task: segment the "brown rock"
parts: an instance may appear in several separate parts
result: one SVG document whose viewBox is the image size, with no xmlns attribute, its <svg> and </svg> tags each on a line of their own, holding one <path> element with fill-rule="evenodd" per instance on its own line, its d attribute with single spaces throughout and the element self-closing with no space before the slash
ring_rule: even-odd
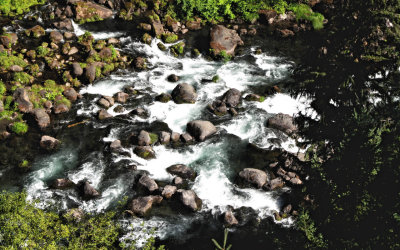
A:
<svg viewBox="0 0 400 250">
<path fill-rule="evenodd" d="M 201 20 L 200 18 L 196 18 L 196 20 L 190 20 L 186 22 L 186 28 L 190 30 L 197 30 L 201 29 Z"/>
<path fill-rule="evenodd" d="M 109 9 L 102 6 L 94 3 L 92 2 L 87 2 L 80 1 L 75 4 L 76 19 L 77 21 L 90 19 L 97 18 L 102 19 L 106 19 L 112 16 L 113 12 Z"/>
<path fill-rule="evenodd" d="M 258 169 L 250 168 L 245 168 L 239 173 L 239 177 L 240 177 L 247 182 L 253 184 L 257 185 L 258 188 L 260 188 L 264 186 L 268 181 L 268 175 L 263 171 Z"/>
<path fill-rule="evenodd" d="M 13 65 L 9 67 L 9 71 L 16 72 L 22 72 L 23 70 L 23 68 L 21 66 L 17 65 Z"/>
<path fill-rule="evenodd" d="M 67 88 L 69 89 L 64 90 L 63 94 L 66 98 L 72 102 L 75 102 L 77 100 L 78 94 L 75 90 L 76 89 L 71 88 Z"/>
<path fill-rule="evenodd" d="M 62 103 L 60 104 L 56 104 L 54 108 L 54 113 L 56 114 L 65 113 L 69 111 L 69 110 L 68 106 Z"/>
<path fill-rule="evenodd" d="M 130 96 L 126 93 L 122 92 L 118 92 L 115 97 L 115 101 L 121 103 L 126 103 L 126 102 L 129 97 Z"/>
<path fill-rule="evenodd" d="M 42 148 L 50 151 L 55 149 L 59 146 L 61 142 L 58 140 L 50 136 L 45 135 L 41 137 L 40 145 L 41 147 Z"/>
<path fill-rule="evenodd" d="M 55 189 L 65 189 L 72 188 L 76 185 L 72 181 L 66 178 L 61 178 L 63 179 L 56 179 L 53 183 L 51 187 Z"/>
<path fill-rule="evenodd" d="M 41 130 L 49 126 L 51 121 L 50 122 L 50 117 L 43 108 L 37 108 L 32 111 L 32 113 L 34 116 L 37 123 Z"/>
<path fill-rule="evenodd" d="M 154 192 L 154 191 L 158 190 L 158 186 L 156 182 L 148 176 L 145 173 L 139 180 L 139 186 L 143 187 L 144 188 L 148 191 L 150 192 Z"/>
<path fill-rule="evenodd" d="M 166 169 L 167 172 L 173 175 L 176 175 L 180 177 L 185 179 L 189 179 L 193 180 L 196 176 L 196 172 L 194 170 L 187 166 L 183 164 L 176 164 L 171 166 Z"/>
<path fill-rule="evenodd" d="M 107 119 L 113 117 L 113 116 L 106 111 L 107 110 L 102 109 L 99 111 L 98 118 L 100 120 L 102 120 Z"/>
<path fill-rule="evenodd" d="M 276 129 L 281 131 L 285 133 L 290 135 L 291 134 L 297 132 L 298 129 L 294 122 L 294 120 L 292 116 L 285 114 L 279 113 L 268 119 L 267 124 L 268 127 Z"/>
<path fill-rule="evenodd" d="M 230 226 L 234 226 L 238 224 L 238 221 L 231 210 L 229 210 L 224 213 L 224 221 L 226 225 L 230 227 Z"/>
<path fill-rule="evenodd" d="M 171 94 L 172 97 L 175 102 L 176 103 L 180 104 L 185 103 L 195 103 L 197 98 L 197 94 L 193 86 L 186 83 L 180 83 L 182 84 L 178 84 L 173 90 Z"/>
<path fill-rule="evenodd" d="M 18 108 L 21 112 L 26 113 L 27 113 L 31 112 L 33 108 L 33 104 L 30 102 L 29 98 L 28 93 L 25 89 L 21 88 L 19 88 L 14 92 L 13 97 L 14 101 L 18 104 Z"/>
<path fill-rule="evenodd" d="M 216 133 L 217 131 L 216 127 L 210 122 L 209 121 L 195 120 L 196 121 L 192 121 L 187 124 L 187 131 L 199 141 L 203 141 L 208 137 Z"/>
<path fill-rule="evenodd" d="M 166 198 L 166 199 L 170 199 L 176 192 L 177 191 L 177 187 L 176 186 L 168 185 L 166 186 L 165 186 L 162 192 L 162 196 Z"/>
<path fill-rule="evenodd" d="M 158 204 L 162 202 L 163 198 L 160 196 L 147 196 L 143 197 L 140 197 L 136 199 L 134 199 L 131 203 L 131 211 L 137 215 L 141 216 L 145 216 L 150 210 L 151 209 L 153 204 Z"/>
<path fill-rule="evenodd" d="M 60 32 L 56 31 L 51 31 L 50 34 L 50 40 L 55 43 L 58 43 L 62 41 L 63 40 L 63 36 Z"/>
<path fill-rule="evenodd" d="M 75 76 L 81 76 L 83 74 L 83 70 L 79 63 L 75 62 L 72 65 L 73 71 L 72 71 Z"/>
<path fill-rule="evenodd" d="M 216 25 L 214 26 L 213 26 L 210 33 L 211 37 L 210 47 L 213 49 L 213 52 L 215 56 L 219 55 L 221 51 L 224 51 L 229 55 L 233 56 L 235 52 L 237 45 L 241 45 L 245 44 L 243 42 L 235 30 L 229 29 L 221 25 Z"/>
<path fill-rule="evenodd" d="M 197 211 L 201 209 L 202 205 L 202 201 L 201 200 L 193 190 L 186 190 L 180 189 L 176 191 L 180 196 L 179 198 L 184 205 L 189 208 L 193 211 Z"/>
</svg>

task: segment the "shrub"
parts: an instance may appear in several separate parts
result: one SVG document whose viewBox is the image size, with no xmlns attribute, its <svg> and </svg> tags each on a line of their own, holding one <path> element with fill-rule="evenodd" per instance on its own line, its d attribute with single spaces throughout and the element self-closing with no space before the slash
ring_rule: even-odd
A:
<svg viewBox="0 0 400 250">
<path fill-rule="evenodd" d="M 170 33 L 164 33 L 162 36 L 163 41 L 166 43 L 173 43 L 177 41 L 178 40 L 178 36 L 176 34 Z"/>
<path fill-rule="evenodd" d="M 29 84 L 33 79 L 34 78 L 30 75 L 24 72 L 15 72 L 13 77 L 13 81 L 18 82 L 24 85 Z"/>
<path fill-rule="evenodd" d="M 22 14 L 28 11 L 30 7 L 36 5 L 43 4 L 47 1 L 43 0 L 0 0 L 0 14 L 4 14 L 6 16 L 10 16 Z"/>
<path fill-rule="evenodd" d="M 0 80 L 0 96 L 5 94 L 7 90 L 3 82 Z"/>
<path fill-rule="evenodd" d="M 310 21 L 312 24 L 314 29 L 318 30 L 323 28 L 323 22 L 325 18 L 322 14 L 313 12 L 311 8 L 307 5 L 303 4 L 292 4 L 287 8 L 292 11 L 293 11 L 295 15 L 297 20 L 301 20 L 301 19 Z"/>
<path fill-rule="evenodd" d="M 16 65 L 20 66 L 23 68 L 27 66 L 28 64 L 21 58 L 16 56 L 10 55 L 10 56 L 6 53 L 0 55 L 0 67 L 7 69 L 11 66 Z"/>
<path fill-rule="evenodd" d="M 28 125 L 24 122 L 14 122 L 12 126 L 12 131 L 15 133 L 19 135 L 25 134 L 28 130 Z"/>
</svg>

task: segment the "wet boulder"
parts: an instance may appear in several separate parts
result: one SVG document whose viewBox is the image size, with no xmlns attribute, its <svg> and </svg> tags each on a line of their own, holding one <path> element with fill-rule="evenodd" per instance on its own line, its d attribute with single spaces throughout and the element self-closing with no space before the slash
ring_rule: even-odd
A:
<svg viewBox="0 0 400 250">
<path fill-rule="evenodd" d="M 281 131 L 285 133 L 290 135 L 296 132 L 297 132 L 298 129 L 294 122 L 294 120 L 292 116 L 285 114 L 279 113 L 269 118 L 267 122 L 267 126 Z"/>
<path fill-rule="evenodd" d="M 108 98 L 103 96 L 103 97 L 98 100 L 97 104 L 104 108 L 108 109 L 109 108 L 113 105 L 114 105 L 114 101 L 112 97 Z"/>
<path fill-rule="evenodd" d="M 196 172 L 191 168 L 183 164 L 176 164 L 171 166 L 166 169 L 168 173 L 173 174 L 171 175 L 176 175 L 182 178 L 187 179 L 191 179 L 193 180 L 196 176 Z"/>
<path fill-rule="evenodd" d="M 192 121 L 187 124 L 187 131 L 199 141 L 204 141 L 205 139 L 206 138 L 216 133 L 217 131 L 216 127 L 210 122 L 209 121 L 195 120 L 196 121 Z"/>
<path fill-rule="evenodd" d="M 188 208 L 195 212 L 200 210 L 202 206 L 202 201 L 193 190 L 187 190 L 179 189 L 178 191 L 177 189 L 177 194 L 179 194 L 179 198 L 182 203 Z"/>
<path fill-rule="evenodd" d="M 50 117 L 45 110 L 46 109 L 41 108 L 37 108 L 32 111 L 33 116 L 34 116 L 37 123 L 40 129 L 43 129 L 49 126 L 50 124 Z"/>
<path fill-rule="evenodd" d="M 162 194 L 162 196 L 166 198 L 166 199 L 170 199 L 176 192 L 177 191 L 177 187 L 175 186 L 170 185 L 166 185 L 163 189 Z"/>
<path fill-rule="evenodd" d="M 55 43 L 58 43 L 62 41 L 63 40 L 63 36 L 60 32 L 56 31 L 51 31 L 50 34 L 50 40 Z"/>
<path fill-rule="evenodd" d="M 144 196 L 146 197 L 141 197 L 137 198 L 132 201 L 130 206 L 133 213 L 139 216 L 145 216 L 151 209 L 153 204 L 158 204 L 162 202 L 163 198 L 160 196 Z"/>
<path fill-rule="evenodd" d="M 113 141 L 110 145 L 110 151 L 113 153 L 119 153 L 121 152 L 123 148 L 122 147 L 121 141 L 120 140 L 117 140 Z"/>
<path fill-rule="evenodd" d="M 234 215 L 232 211 L 233 210 L 229 210 L 224 213 L 224 224 L 229 227 L 230 227 L 234 226 L 238 224 L 238 221 Z"/>
<path fill-rule="evenodd" d="M 265 188 L 269 190 L 274 190 L 282 188 L 284 186 L 284 182 L 282 178 L 281 177 L 277 177 L 279 178 L 275 178 L 273 179 L 263 187 L 267 187 Z"/>
<path fill-rule="evenodd" d="M 167 79 L 169 82 L 175 82 L 179 81 L 180 77 L 174 74 L 172 74 L 168 76 Z"/>
<path fill-rule="evenodd" d="M 122 103 L 126 103 L 126 102 L 129 97 L 130 96 L 126 93 L 122 92 L 118 92 L 115 96 L 115 98 L 114 98 L 116 102 Z"/>
<path fill-rule="evenodd" d="M 210 34 L 211 38 L 210 47 L 212 49 L 215 56 L 220 55 L 221 51 L 225 51 L 227 55 L 233 56 L 235 54 L 235 50 L 237 46 L 237 45 L 241 45 L 245 44 L 243 42 L 235 30 L 226 28 L 222 25 L 216 25 L 211 28 Z"/>
<path fill-rule="evenodd" d="M 167 132 L 163 131 L 160 134 L 160 143 L 163 144 L 169 144 L 171 139 L 171 134 Z"/>
<path fill-rule="evenodd" d="M 187 29 L 192 30 L 197 30 L 201 29 L 201 21 L 203 21 L 199 18 L 194 19 L 196 20 L 188 20 L 186 23 L 186 25 Z"/>
<path fill-rule="evenodd" d="M 188 103 L 195 103 L 197 98 L 197 94 L 193 86 L 186 83 L 180 83 L 182 84 L 178 84 L 173 90 L 171 94 L 173 99 L 177 104 Z"/>
<path fill-rule="evenodd" d="M 98 118 L 99 120 L 103 120 L 114 117 L 106 111 L 108 110 L 102 109 L 101 109 L 98 114 Z"/>
<path fill-rule="evenodd" d="M 57 189 L 67 189 L 75 187 L 75 183 L 74 183 L 70 180 L 66 178 L 59 178 L 61 179 L 56 179 L 51 186 L 52 188 Z"/>
<path fill-rule="evenodd" d="M 56 27 L 58 29 L 63 29 L 71 31 L 75 30 L 74 29 L 72 23 L 73 22 L 69 19 L 66 19 L 58 22 L 54 22 L 53 24 L 55 28 Z"/>
<path fill-rule="evenodd" d="M 83 70 L 79 63 L 75 62 L 72 65 L 73 71 L 72 71 L 75 76 L 81 76 L 83 74 Z"/>
<path fill-rule="evenodd" d="M 241 100 L 241 92 L 238 90 L 234 88 L 233 88 L 229 90 L 223 95 L 223 96 L 221 101 L 225 103 L 227 107 L 237 107 Z"/>
<path fill-rule="evenodd" d="M 176 132 L 172 132 L 171 135 L 171 140 L 174 142 L 179 142 L 180 138 L 180 134 Z"/>
<path fill-rule="evenodd" d="M 75 3 L 75 11 L 76 15 L 75 17 L 77 21 L 98 20 L 106 19 L 112 16 L 113 14 L 112 10 L 109 9 L 97 4 L 90 2 L 78 1 L 80 2 Z"/>
<path fill-rule="evenodd" d="M 39 25 L 37 25 L 32 28 L 25 31 L 28 36 L 32 36 L 36 38 L 38 38 L 45 35 L 45 31 L 44 28 Z"/>
<path fill-rule="evenodd" d="M 217 100 L 208 106 L 208 109 L 213 113 L 218 116 L 222 116 L 226 115 L 228 111 L 227 107 L 225 103 L 219 100 Z"/>
<path fill-rule="evenodd" d="M 28 93 L 25 89 L 21 88 L 19 88 L 14 92 L 13 97 L 14 101 L 18 104 L 18 108 L 21 112 L 26 113 L 27 113 L 31 112 L 33 108 L 33 104 L 30 102 L 29 98 Z"/>
<path fill-rule="evenodd" d="M 138 70 L 143 70 L 147 69 L 147 66 L 146 59 L 142 57 L 137 57 L 136 59 L 135 57 L 134 63 L 134 67 Z"/>
<path fill-rule="evenodd" d="M 92 63 L 88 65 L 87 66 L 85 69 L 85 75 L 86 79 L 90 82 L 89 83 L 95 82 L 94 81 L 96 78 L 96 64 Z"/>
<path fill-rule="evenodd" d="M 69 101 L 74 102 L 76 101 L 78 97 L 78 93 L 76 92 L 74 88 L 69 88 L 65 90 L 64 90 L 63 94 Z"/>
<path fill-rule="evenodd" d="M 164 32 L 164 28 L 162 23 L 160 21 L 156 20 L 154 20 L 151 25 L 152 25 L 152 29 L 154 34 L 157 38 L 161 38 L 161 36 Z"/>
<path fill-rule="evenodd" d="M 259 188 L 263 187 L 268 181 L 268 174 L 263 171 L 258 169 L 250 168 L 246 168 L 239 172 L 239 177 L 245 181 L 245 182 L 256 185 Z"/>
<path fill-rule="evenodd" d="M 83 199 L 92 199 L 97 197 L 101 195 L 100 194 L 88 181 L 83 180 L 78 183 L 78 189 Z"/>
<path fill-rule="evenodd" d="M 157 190 L 158 190 L 158 186 L 156 182 L 147 175 L 145 173 L 139 180 L 138 185 L 139 183 L 139 186 L 145 189 L 149 192 L 153 192 Z"/>
<path fill-rule="evenodd" d="M 160 102 L 165 103 L 169 102 L 172 98 L 172 96 L 170 94 L 166 93 L 161 93 L 161 94 L 155 97 L 155 100 Z"/>
<path fill-rule="evenodd" d="M 54 108 L 54 113 L 57 114 L 65 113 L 69 111 L 69 107 L 66 104 L 62 103 L 58 103 L 60 104 L 56 104 Z"/>
<path fill-rule="evenodd" d="M 148 131 L 141 130 L 138 136 L 137 137 L 137 145 L 142 146 L 149 146 L 151 144 L 151 140 L 150 133 L 146 132 Z"/>
<path fill-rule="evenodd" d="M 57 149 L 61 142 L 55 138 L 54 138 L 50 136 L 45 135 L 41 137 L 40 146 L 42 148 L 49 151 L 56 149 Z"/>
<path fill-rule="evenodd" d="M 150 146 L 138 146 L 134 148 L 134 153 L 140 157 L 146 159 L 150 159 L 155 158 L 155 153 L 152 147 Z"/>
<path fill-rule="evenodd" d="M 22 72 L 23 70 L 24 69 L 20 66 L 18 65 L 13 65 L 11 66 L 10 66 L 8 70 L 12 72 Z"/>
<path fill-rule="evenodd" d="M 5 33 L 7 34 L 0 35 L 0 42 L 3 46 L 7 48 L 11 48 L 11 46 L 16 44 L 18 40 L 18 37 L 16 33 Z"/>
<path fill-rule="evenodd" d="M 190 143 L 194 141 L 194 138 L 188 133 L 183 133 L 181 136 L 182 141 L 185 143 Z"/>
</svg>

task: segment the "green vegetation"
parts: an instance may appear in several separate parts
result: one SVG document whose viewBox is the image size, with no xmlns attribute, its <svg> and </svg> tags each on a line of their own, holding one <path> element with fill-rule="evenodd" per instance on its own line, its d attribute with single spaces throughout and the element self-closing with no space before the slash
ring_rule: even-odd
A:
<svg viewBox="0 0 400 250">
<path fill-rule="evenodd" d="M 314 29 L 319 30 L 317 29 L 322 29 L 323 27 L 324 16 L 322 14 L 313 12 L 311 8 L 308 5 L 304 4 L 292 4 L 286 9 L 293 11 L 295 15 L 297 20 L 301 20 L 301 19 L 310 21 L 312 24 Z"/>
<path fill-rule="evenodd" d="M 29 168 L 30 166 L 29 161 L 27 160 L 23 160 L 19 165 L 20 168 L 25 169 Z"/>
<path fill-rule="evenodd" d="M 178 55 L 182 55 L 184 52 L 185 43 L 183 42 L 181 42 L 177 44 L 170 47 L 170 49 L 173 55 L 177 57 Z"/>
<path fill-rule="evenodd" d="M 0 14 L 7 16 L 12 16 L 22 14 L 28 11 L 30 7 L 37 5 L 43 4 L 47 1 L 43 0 L 0 0 Z"/>
<path fill-rule="evenodd" d="M 221 50 L 218 56 L 216 57 L 220 59 L 225 63 L 230 62 L 228 61 L 232 60 L 232 56 L 227 54 L 225 50 Z"/>
<path fill-rule="evenodd" d="M 176 34 L 172 33 L 166 33 L 162 34 L 162 40 L 166 43 L 173 43 L 177 41 L 178 40 L 178 36 Z"/>
<path fill-rule="evenodd" d="M 46 43 L 44 42 L 43 44 L 36 49 L 37 55 L 39 57 L 43 57 L 47 56 L 50 52 L 50 49 L 48 47 L 48 43 Z"/>
<path fill-rule="evenodd" d="M 214 77 L 213 75 L 212 82 L 216 83 L 219 82 L 220 78 L 219 75 L 215 75 Z"/>
<path fill-rule="evenodd" d="M 16 82 L 18 82 L 24 85 L 26 85 L 30 83 L 33 79 L 34 78 L 30 75 L 24 72 L 15 72 L 13 77 L 13 81 Z"/>
<path fill-rule="evenodd" d="M 11 55 L 6 54 L 8 53 L 3 53 L 1 54 L 0 55 L 0 69 L 7 70 L 10 66 L 17 65 L 22 67 L 23 68 L 27 66 L 28 64 L 23 59 L 23 58 Z"/>
<path fill-rule="evenodd" d="M 2 81 L 0 79 L 0 97 L 5 94 L 7 90 L 6 87 Z"/>
<path fill-rule="evenodd" d="M 28 130 L 28 125 L 24 122 L 14 122 L 12 126 L 12 129 L 11 130 L 15 133 L 19 135 L 21 135 L 25 134 Z"/>
<path fill-rule="evenodd" d="M 230 250 L 232 246 L 231 244 L 227 246 L 227 242 L 228 234 L 229 232 L 227 228 L 225 228 L 224 233 L 224 237 L 222 246 L 214 239 L 212 239 L 212 241 L 214 244 L 216 248 L 216 249 L 221 250 Z"/>
<path fill-rule="evenodd" d="M 154 144 L 155 143 L 158 141 L 158 135 L 154 133 L 149 133 L 151 141 L 150 140 L 150 144 Z"/>
</svg>

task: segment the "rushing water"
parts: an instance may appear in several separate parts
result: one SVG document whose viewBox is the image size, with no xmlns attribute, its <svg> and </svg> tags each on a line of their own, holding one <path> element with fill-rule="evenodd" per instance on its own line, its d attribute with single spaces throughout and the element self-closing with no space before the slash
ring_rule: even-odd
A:
<svg viewBox="0 0 400 250">
<path fill-rule="evenodd" d="M 294 115 L 299 112 L 314 115 L 309 108 L 309 100 L 302 98 L 293 98 L 283 93 L 267 96 L 263 103 L 243 101 L 238 116 L 230 118 L 215 117 L 206 110 L 207 105 L 231 88 L 239 89 L 244 96 L 289 79 L 295 64 L 287 58 L 275 56 L 267 52 L 257 55 L 254 47 L 248 47 L 233 61 L 226 63 L 210 61 L 203 57 L 193 58 L 189 56 L 176 58 L 158 48 L 159 40 L 154 39 L 149 46 L 122 32 L 94 32 L 94 38 L 101 39 L 122 35 L 123 51 L 131 55 L 145 55 L 149 65 L 149 71 L 120 70 L 107 78 L 81 89 L 82 99 L 77 102 L 71 114 L 65 116 L 58 123 L 57 137 L 63 141 L 63 146 L 58 152 L 36 158 L 32 171 L 25 176 L 24 187 L 31 199 L 38 198 L 42 207 L 55 206 L 61 211 L 77 206 L 88 212 L 101 212 L 115 207 L 125 196 L 129 199 L 138 194 L 133 188 L 137 172 L 126 168 L 133 164 L 140 170 L 147 171 L 153 179 L 162 182 L 170 182 L 173 178 L 165 169 L 171 165 L 181 163 L 191 167 L 199 174 L 190 186 L 203 201 L 203 209 L 196 213 L 187 213 L 168 206 L 154 207 L 149 218 L 121 218 L 126 233 L 121 240 L 136 240 L 137 245 L 150 236 L 149 229 L 155 229 L 154 235 L 171 246 L 185 248 L 189 241 L 201 243 L 192 249 L 210 249 L 209 238 L 216 232 L 222 232 L 218 216 L 229 207 L 242 210 L 240 225 L 247 227 L 241 231 L 245 240 L 257 235 L 267 235 L 293 225 L 292 217 L 275 222 L 272 215 L 273 210 L 279 211 L 284 204 L 283 195 L 290 192 L 289 188 L 272 192 L 251 188 L 239 188 L 235 183 L 238 172 L 245 167 L 264 168 L 265 164 L 257 159 L 257 155 L 249 144 L 261 149 L 281 148 L 292 153 L 303 151 L 295 145 L 295 141 L 283 134 L 266 127 L 266 121 L 272 114 L 283 113 Z M 185 131 L 187 122 L 196 119 L 210 120 L 218 127 L 217 134 L 204 142 L 181 147 L 155 146 L 156 159 L 144 160 L 133 154 L 134 145 L 124 147 L 130 155 L 111 154 L 108 149 L 109 143 L 117 139 L 125 140 L 130 133 L 142 129 L 155 132 L 167 130 L 181 133 Z M 97 121 L 96 116 L 100 109 L 96 103 L 102 95 L 112 96 L 127 86 L 134 85 L 139 94 L 132 97 L 124 106 L 122 114 L 114 112 L 115 105 L 108 110 L 114 117 L 105 121 Z M 66 177 L 76 182 L 87 178 L 101 194 L 100 198 L 84 202 L 74 190 L 55 190 L 48 187 L 54 179 Z M 196 104 L 180 104 L 155 102 L 154 97 L 161 93 L 169 93 L 180 81 L 190 83 L 197 89 L 198 97 Z M 148 114 L 147 118 L 132 116 L 128 112 L 138 107 L 144 108 Z M 178 83 L 170 83 L 166 79 L 171 73 L 181 76 Z M 84 34 L 84 29 L 74 24 L 76 35 Z M 69 129 L 65 125 L 84 120 L 82 124 Z M 216 75 L 221 79 L 216 83 L 208 81 Z M 264 236 L 257 236 L 260 245 Z M 203 238 L 209 241 L 201 245 Z M 256 234 L 251 228 L 258 228 Z"/>
</svg>

